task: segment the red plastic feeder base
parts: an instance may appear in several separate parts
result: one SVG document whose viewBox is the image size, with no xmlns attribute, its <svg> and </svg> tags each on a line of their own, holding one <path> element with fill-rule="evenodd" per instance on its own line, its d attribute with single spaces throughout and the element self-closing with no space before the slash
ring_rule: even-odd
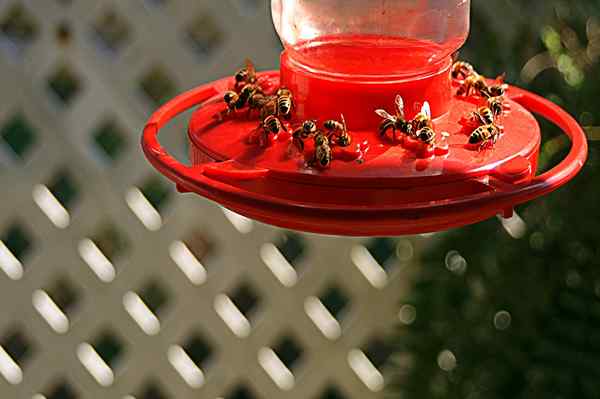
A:
<svg viewBox="0 0 600 399">
<path fill-rule="evenodd" d="M 214 118 L 223 110 L 222 93 L 230 87 L 231 79 L 224 79 L 198 88 L 175 98 L 155 113 L 145 128 L 142 143 L 146 156 L 158 170 L 176 183 L 179 191 L 197 193 L 245 216 L 280 227 L 325 234 L 360 236 L 385 236 L 433 232 L 474 223 L 499 214 L 510 215 L 514 206 L 551 192 L 573 178 L 582 167 L 587 156 L 587 145 L 584 132 L 572 117 L 553 103 L 523 90 L 511 87 L 508 92 L 509 113 L 503 119 L 504 133 L 492 148 L 482 150 L 468 146 L 468 134 L 459 121 L 475 109 L 479 103 L 454 97 L 450 100 L 448 113 L 434 120 L 435 131 L 448 133 L 432 147 L 405 138 L 379 137 L 375 128 L 354 131 L 350 120 L 349 127 L 353 139 L 352 146 L 335 149 L 333 162 L 328 169 L 317 169 L 307 166 L 305 157 L 293 149 L 290 132 L 280 134 L 263 147 L 251 142 L 252 131 L 257 127 L 256 118 L 246 118 L 245 111 L 233 118 Z M 539 126 L 530 112 L 536 113 L 559 126 L 572 141 L 571 151 L 559 165 L 539 176 L 535 175 L 540 144 Z M 172 118 L 197 105 L 189 130 L 192 165 L 184 165 L 167 154 L 157 141 L 158 131 Z M 275 87 L 279 85 L 279 72 L 260 74 L 266 86 Z M 294 128 L 301 121 L 291 121 Z"/>
</svg>

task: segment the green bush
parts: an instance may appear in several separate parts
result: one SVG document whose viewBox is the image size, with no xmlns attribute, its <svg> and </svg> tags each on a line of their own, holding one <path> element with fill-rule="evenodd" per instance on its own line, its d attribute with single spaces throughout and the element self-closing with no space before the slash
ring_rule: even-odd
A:
<svg viewBox="0 0 600 399">
<path fill-rule="evenodd" d="M 590 136 L 590 156 L 583 172 L 570 184 L 545 198 L 519 208 L 527 230 L 513 238 L 497 219 L 438 235 L 437 243 L 423 255 L 408 298 L 403 302 L 415 306 L 417 317 L 411 325 L 399 327 L 393 339 L 395 351 L 390 368 L 389 396 L 407 399 L 443 398 L 470 399 L 600 398 L 600 189 L 598 167 L 599 139 L 600 96 L 600 0 L 544 1 L 474 0 L 471 37 L 460 57 L 475 63 L 482 73 L 494 76 L 506 70 L 510 82 L 525 87 L 558 103 L 581 121 Z M 549 168 L 569 150 L 569 143 L 549 124 L 543 123 L 544 141 L 540 163 L 543 170 Z"/>
</svg>

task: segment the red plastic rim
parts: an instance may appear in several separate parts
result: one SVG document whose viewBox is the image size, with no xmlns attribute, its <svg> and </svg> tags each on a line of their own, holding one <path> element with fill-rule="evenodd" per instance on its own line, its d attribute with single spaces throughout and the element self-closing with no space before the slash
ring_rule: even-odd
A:
<svg viewBox="0 0 600 399">
<path fill-rule="evenodd" d="M 516 179 L 517 183 L 495 180 L 492 190 L 475 190 L 467 195 L 442 197 L 419 197 L 419 191 L 412 193 L 417 200 L 409 204 L 388 205 L 384 207 L 360 205 L 352 206 L 340 206 L 333 200 L 317 203 L 278 197 L 257 191 L 255 182 L 269 177 L 269 169 L 245 171 L 233 162 L 209 163 L 193 166 L 184 165 L 169 155 L 158 142 L 157 136 L 160 129 L 173 118 L 190 108 L 200 105 L 219 94 L 222 88 L 211 83 L 182 94 L 160 108 L 148 121 L 142 137 L 142 147 L 149 161 L 163 174 L 176 183 L 181 192 L 195 192 L 245 216 L 281 227 L 326 234 L 361 236 L 383 236 L 412 234 L 438 231 L 473 223 L 489 218 L 499 213 L 508 214 L 517 205 L 527 202 L 551 192 L 568 182 L 580 171 L 587 157 L 587 141 L 583 130 L 569 114 L 555 104 L 537 95 L 515 87 L 509 88 L 510 99 L 557 125 L 570 139 L 572 143 L 569 155 L 548 172 L 524 181 Z M 344 193 L 343 189 L 325 187 L 322 194 L 337 196 L 362 194 L 356 191 Z M 510 175 L 512 167 L 516 172 L 520 166 L 512 163 L 502 170 L 503 175 Z M 377 195 L 377 188 L 367 188 L 369 195 Z M 398 191 L 397 195 L 412 195 L 405 190 Z M 231 168 L 232 179 L 227 178 L 228 168 Z"/>
</svg>

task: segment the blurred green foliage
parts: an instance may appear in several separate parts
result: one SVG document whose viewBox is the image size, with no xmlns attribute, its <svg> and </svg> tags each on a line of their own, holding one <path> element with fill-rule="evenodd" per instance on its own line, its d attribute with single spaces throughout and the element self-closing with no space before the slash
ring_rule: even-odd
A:
<svg viewBox="0 0 600 399">
<path fill-rule="evenodd" d="M 443 398 L 454 399 L 499 398 L 600 398 L 600 211 L 599 158 L 600 89 L 600 0 L 557 1 L 473 0 L 472 33 L 461 57 L 474 63 L 483 74 L 494 76 L 506 70 L 509 82 L 525 87 L 558 103 L 579 119 L 590 137 L 590 156 L 583 172 L 567 186 L 544 198 L 517 210 L 525 223 L 515 222 L 506 228 L 496 219 L 439 235 L 435 245 L 422 256 L 422 262 L 412 282 L 413 288 L 403 304 L 413 306 L 417 314 L 398 328 L 393 340 L 395 351 L 389 370 L 392 377 L 388 396 L 406 399 Z M 540 169 L 550 168 L 569 150 L 569 144 L 552 125 L 543 122 L 544 137 Z"/>
</svg>

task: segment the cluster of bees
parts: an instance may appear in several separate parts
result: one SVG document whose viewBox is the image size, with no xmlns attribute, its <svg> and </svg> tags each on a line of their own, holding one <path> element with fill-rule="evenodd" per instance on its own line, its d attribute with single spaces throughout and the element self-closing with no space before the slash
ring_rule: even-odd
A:
<svg viewBox="0 0 600 399">
<path fill-rule="evenodd" d="M 247 108 L 249 116 L 254 112 L 258 112 L 260 120 L 259 126 L 257 130 L 260 134 L 259 141 L 263 147 L 268 141 L 269 135 L 276 135 L 284 130 L 282 120 L 290 120 L 293 107 L 293 97 L 291 91 L 286 88 L 280 88 L 273 94 L 267 95 L 258 80 L 255 67 L 250 60 L 246 60 L 246 66 L 238 71 L 234 74 L 235 84 L 233 90 L 227 91 L 224 95 L 224 100 L 227 106 L 226 115 L 230 115 L 242 109 Z"/>
<path fill-rule="evenodd" d="M 348 147 L 352 141 L 344 116 L 340 115 L 340 120 L 328 120 L 323 123 L 323 128 L 319 129 L 317 121 L 313 120 L 307 120 L 303 122 L 301 126 L 294 130 L 292 137 L 292 144 L 299 152 L 303 153 L 305 148 L 305 141 L 311 139 L 314 141 L 314 154 L 308 163 L 323 168 L 328 167 L 332 160 L 332 146 Z"/>
<path fill-rule="evenodd" d="M 477 127 L 470 133 L 469 140 L 469 144 L 474 145 L 480 144 L 480 150 L 496 143 L 502 132 L 502 127 L 498 124 L 499 118 L 503 115 L 505 108 L 505 102 L 504 97 L 508 86 L 504 82 L 504 76 L 501 76 L 496 79 L 496 83 L 489 85 L 485 77 L 477 73 L 472 65 L 463 61 L 457 61 L 452 68 L 452 78 L 460 82 L 460 86 L 457 92 L 458 96 L 478 96 L 487 99 L 487 105 L 480 108 L 471 114 L 469 118 L 470 122 Z"/>
<path fill-rule="evenodd" d="M 290 121 L 294 105 L 293 95 L 289 89 L 282 87 L 268 95 L 258 79 L 255 67 L 250 60 L 246 60 L 246 65 L 234 75 L 234 88 L 225 93 L 223 98 L 227 108 L 223 113 L 228 116 L 246 108 L 249 116 L 253 113 L 259 113 L 259 125 L 254 132 L 258 137 L 258 141 L 261 146 L 266 146 L 271 135 L 275 136 L 286 130 L 283 121 Z M 469 136 L 469 143 L 473 145 L 479 144 L 481 148 L 495 144 L 502 132 L 502 128 L 498 123 L 499 118 L 503 115 L 505 108 L 504 98 L 508 85 L 504 84 L 504 76 L 497 78 L 495 84 L 489 84 L 485 77 L 477 73 L 472 65 L 463 61 L 457 61 L 452 68 L 452 78 L 460 84 L 457 95 L 466 97 L 477 96 L 486 99 L 487 104 L 469 115 L 469 123 L 474 127 Z M 328 167 L 332 160 L 332 146 L 347 147 L 352 141 L 344 116 L 340 115 L 340 120 L 326 120 L 320 129 L 316 120 L 306 120 L 293 131 L 291 146 L 304 154 L 306 140 L 312 140 L 314 144 L 314 154 L 307 163 L 323 168 Z M 419 113 L 412 119 L 406 119 L 404 100 L 399 94 L 395 100 L 396 111 L 392 114 L 379 108 L 375 112 L 382 120 L 379 126 L 379 134 L 383 137 L 392 129 L 394 141 L 399 133 L 428 145 L 433 145 L 436 141 L 436 133 L 433 126 L 430 106 L 428 102 L 424 103 Z"/>
<path fill-rule="evenodd" d="M 401 133 L 429 145 L 435 144 L 436 134 L 433 128 L 430 106 L 428 102 L 424 103 L 420 112 L 411 120 L 405 119 L 404 102 L 402 96 L 398 95 L 395 100 L 396 110 L 394 116 L 381 108 L 375 111 L 382 119 L 379 129 L 379 133 L 382 137 L 386 135 L 387 131 L 392 129 L 394 141 L 397 139 L 397 132 Z"/>
<path fill-rule="evenodd" d="M 234 76 L 235 84 L 232 90 L 225 92 L 224 97 L 227 108 L 224 113 L 227 117 L 243 109 L 248 109 L 248 116 L 255 112 L 259 113 L 259 125 L 253 133 L 258 134 L 258 141 L 261 146 L 266 146 L 270 135 L 274 136 L 285 130 L 283 121 L 289 121 L 294 107 L 293 95 L 289 89 L 281 87 L 273 94 L 267 95 L 258 80 L 255 67 L 250 60 L 246 60 L 246 66 L 238 71 Z M 292 133 L 292 144 L 299 152 L 304 153 L 305 141 L 310 139 L 314 140 L 314 154 L 309 161 L 309 164 L 321 167 L 328 167 L 332 160 L 332 146 L 338 146 L 345 147 L 351 145 L 351 139 L 344 116 L 341 114 L 341 120 L 328 120 L 323 123 L 323 129 L 319 128 L 316 120 L 306 120 Z"/>
</svg>

